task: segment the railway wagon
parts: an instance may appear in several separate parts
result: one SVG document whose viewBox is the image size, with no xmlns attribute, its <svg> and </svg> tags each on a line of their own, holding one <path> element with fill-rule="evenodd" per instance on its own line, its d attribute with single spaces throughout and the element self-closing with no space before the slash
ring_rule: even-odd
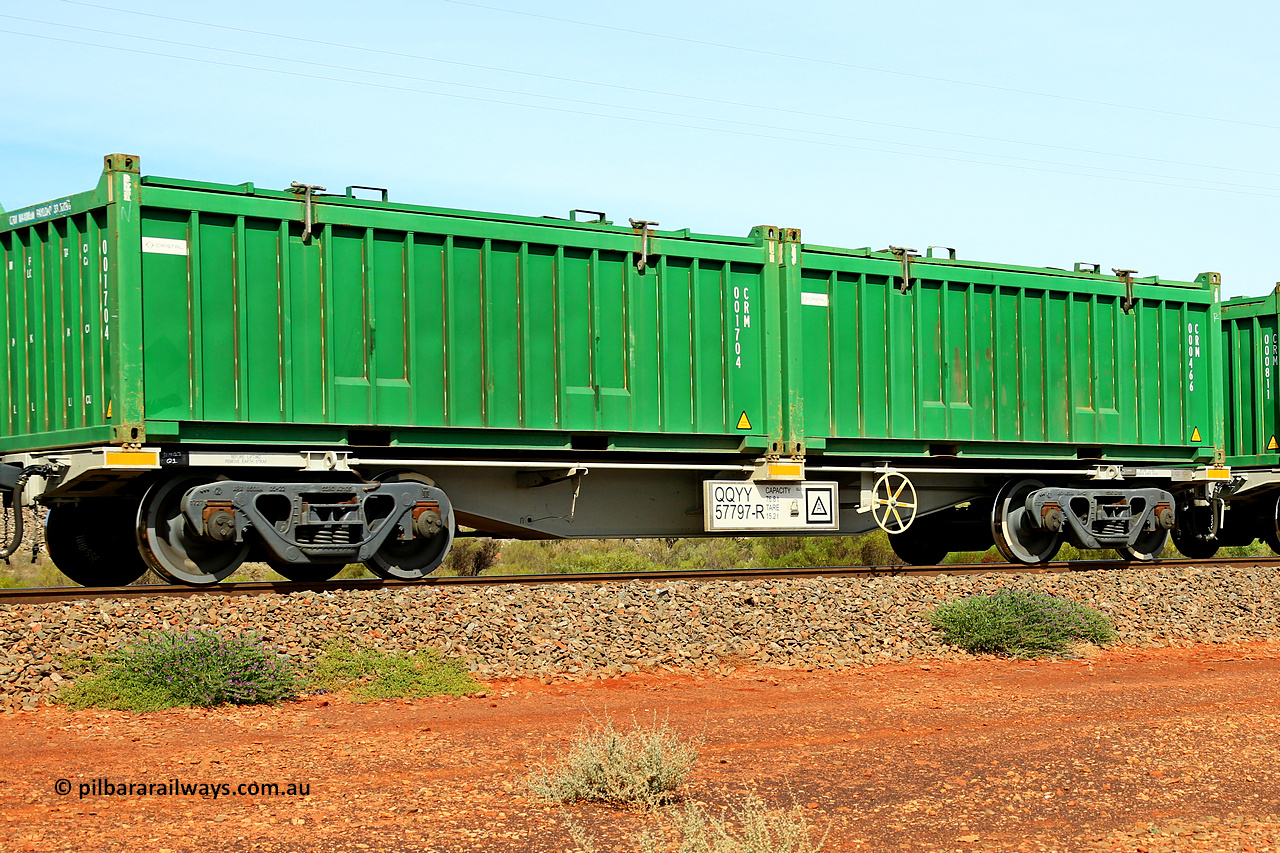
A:
<svg viewBox="0 0 1280 853">
<path fill-rule="evenodd" d="M 902 248 L 850 250 L 804 244 L 799 229 L 760 225 L 744 238 L 662 229 L 651 219 L 614 224 L 601 213 L 574 210 L 567 218 L 513 216 L 400 204 L 379 188 L 349 187 L 341 194 L 299 182 L 285 190 L 142 176 L 136 156 L 110 154 L 96 189 L 7 213 L 0 221 L 6 347 L 0 357 L 0 481 L 16 502 L 48 505 L 47 544 L 58 567 L 82 584 L 126 583 L 149 567 L 181 583 L 216 583 L 252 557 L 293 578 L 324 578 L 354 560 L 387 577 L 420 578 L 440 565 L 459 526 L 509 538 L 753 535 L 784 530 L 843 535 L 883 527 L 903 556 L 918 563 L 994 541 L 1011 560 L 1046 561 L 1065 539 L 1145 557 L 1158 553 L 1183 506 L 1200 501 L 1226 476 L 1217 275 L 1179 282 L 1080 265 L 1073 271 L 985 264 Z"/>
</svg>

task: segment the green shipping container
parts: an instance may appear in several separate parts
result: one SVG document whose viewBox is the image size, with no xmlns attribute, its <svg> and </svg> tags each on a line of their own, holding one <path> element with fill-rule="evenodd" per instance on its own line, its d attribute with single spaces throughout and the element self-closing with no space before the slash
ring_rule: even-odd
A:
<svg viewBox="0 0 1280 853">
<path fill-rule="evenodd" d="M 775 356 L 778 267 L 765 261 L 770 228 L 743 239 L 558 219 L 490 215 L 331 196 L 139 176 L 137 158 L 112 154 L 97 190 L 7 215 L 0 232 L 6 307 L 2 328 L 10 343 L 3 362 L 4 451 L 110 442 L 214 442 L 388 445 L 483 449 L 632 449 L 764 452 L 769 402 L 782 392 Z"/>
<path fill-rule="evenodd" d="M 1277 370 L 1280 365 L 1280 285 L 1276 290 L 1264 297 L 1239 297 L 1226 302 L 1222 305 L 1225 373 L 1229 394 L 1227 400 L 1227 462 L 1234 466 L 1280 466 L 1280 444 L 1277 439 L 1280 390 L 1277 386 Z"/>
<path fill-rule="evenodd" d="M 491 455 L 508 451 L 661 451 L 840 458 L 953 457 L 1063 460 L 1081 458 L 1178 463 L 1210 461 L 1223 453 L 1223 395 L 1216 274 L 1181 283 L 1149 277 L 1132 281 L 1133 311 L 1125 311 L 1126 281 L 1092 272 L 1002 266 L 802 244 L 798 231 L 761 226 L 745 239 L 562 219 L 497 215 L 297 192 L 139 176 L 138 158 L 111 154 L 97 189 L 3 215 L 0 226 L 5 291 L 1 452 L 107 443 L 401 446 Z"/>
<path fill-rule="evenodd" d="M 925 256 L 904 261 L 903 253 L 802 245 L 788 252 L 787 340 L 803 340 L 803 347 L 789 365 L 801 371 L 802 383 L 792 388 L 787 429 L 791 441 L 828 454 L 1114 460 L 1173 463 L 1206 462 L 1222 456 L 1223 382 L 1218 334 L 1219 275 L 1207 272 L 1190 283 L 1151 277 L 1133 278 L 1131 311 L 1126 281 L 1081 264 L 1076 271 L 999 265 Z"/>
</svg>

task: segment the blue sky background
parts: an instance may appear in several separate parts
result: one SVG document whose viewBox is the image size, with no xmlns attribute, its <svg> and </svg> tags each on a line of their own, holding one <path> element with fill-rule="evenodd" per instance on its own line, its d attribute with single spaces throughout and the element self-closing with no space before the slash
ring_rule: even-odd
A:
<svg viewBox="0 0 1280 853">
<path fill-rule="evenodd" d="M 588 208 L 697 231 L 745 235 L 757 223 L 802 228 L 808 242 L 848 247 L 953 245 L 965 259 L 1066 267 L 1081 260 L 1184 280 L 1209 269 L 1223 273 L 1225 295 L 1266 293 L 1280 277 L 1280 252 L 1273 247 L 1280 197 L 1280 65 L 1273 54 L 1280 4 L 1259 2 L 857 2 L 719 3 L 468 0 L 171 3 L 154 0 L 0 0 L 0 204 L 11 210 L 91 187 L 103 153 L 139 154 L 144 173 L 284 188 L 294 179 L 339 190 L 350 184 L 385 186 L 402 201 L 537 215 Z"/>
</svg>

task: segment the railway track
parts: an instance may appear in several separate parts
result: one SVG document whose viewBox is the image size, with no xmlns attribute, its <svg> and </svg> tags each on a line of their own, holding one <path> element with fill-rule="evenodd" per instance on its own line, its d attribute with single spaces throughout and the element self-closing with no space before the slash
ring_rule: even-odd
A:
<svg viewBox="0 0 1280 853">
<path fill-rule="evenodd" d="M 864 577 L 966 575 L 991 573 L 1010 574 L 1066 573 L 1076 571 L 1126 569 L 1134 564 L 1123 560 L 1095 560 L 1071 562 L 1053 562 L 1037 566 L 1005 564 L 955 564 L 942 567 L 868 566 L 807 567 L 768 569 L 695 570 L 689 571 L 662 570 L 635 572 L 527 575 L 492 575 L 477 577 L 431 577 L 418 581 L 402 581 L 371 578 L 305 582 L 282 581 L 223 583 L 200 587 L 170 584 L 144 584 L 119 587 L 65 587 L 0 589 L 0 604 L 33 604 L 103 598 L 187 597 L 205 595 L 224 597 L 322 592 L 395 589 L 431 586 L 488 586 L 508 584 L 655 582 L 682 580 L 755 580 L 818 577 Z M 1172 559 L 1151 561 L 1139 565 L 1178 567 L 1255 566 L 1280 568 L 1280 557 L 1245 557 L 1202 560 Z"/>
</svg>

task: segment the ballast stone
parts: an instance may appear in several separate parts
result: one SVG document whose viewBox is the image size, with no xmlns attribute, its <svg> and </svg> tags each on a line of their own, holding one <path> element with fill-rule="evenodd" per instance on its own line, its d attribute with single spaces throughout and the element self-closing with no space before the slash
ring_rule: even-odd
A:
<svg viewBox="0 0 1280 853">
<path fill-rule="evenodd" d="M 60 685 L 52 677 L 73 680 L 65 658 L 99 653 L 162 629 L 182 630 L 199 627 L 259 633 L 304 668 L 329 641 L 346 639 L 391 652 L 430 648 L 461 657 L 480 679 L 522 676 L 586 679 L 646 670 L 691 671 L 749 666 L 785 669 L 831 669 L 923 657 L 967 657 L 942 644 L 925 617 L 933 607 L 960 597 L 1014 587 L 1062 595 L 1101 610 L 1113 619 L 1123 645 L 1146 646 L 1280 638 L 1280 575 L 1271 569 L 1230 567 L 1203 569 L 1148 567 L 1124 571 L 1037 575 L 782 579 L 762 581 L 636 582 L 606 586 L 559 584 L 488 587 L 436 587 L 243 598 L 232 603 L 202 595 L 186 599 L 95 600 L 34 605 L 0 605 L 0 708 L 11 710 L 47 702 Z"/>
</svg>

